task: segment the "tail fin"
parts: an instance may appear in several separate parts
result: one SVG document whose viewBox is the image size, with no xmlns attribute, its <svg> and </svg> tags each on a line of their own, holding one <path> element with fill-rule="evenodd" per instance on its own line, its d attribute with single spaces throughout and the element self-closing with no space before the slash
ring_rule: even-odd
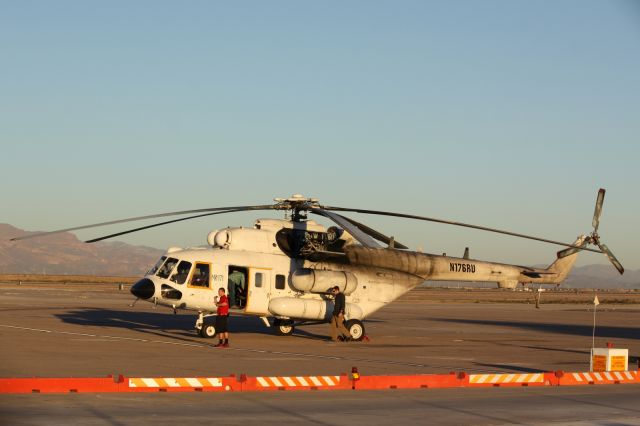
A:
<svg viewBox="0 0 640 426">
<path fill-rule="evenodd" d="M 567 276 L 573 267 L 578 255 L 579 251 L 578 251 L 568 256 L 559 257 L 546 269 L 553 274 L 548 281 L 550 283 L 554 283 L 558 284 L 564 281 Z M 574 243 L 574 246 L 578 246 L 581 247 L 587 245 L 587 236 L 581 234 Z"/>
</svg>

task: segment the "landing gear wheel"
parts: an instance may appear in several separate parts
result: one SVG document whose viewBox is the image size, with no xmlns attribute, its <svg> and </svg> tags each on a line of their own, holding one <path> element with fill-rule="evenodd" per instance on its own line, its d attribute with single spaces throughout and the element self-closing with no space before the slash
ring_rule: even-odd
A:
<svg viewBox="0 0 640 426">
<path fill-rule="evenodd" d="M 356 341 L 361 341 L 365 334 L 365 329 L 363 324 L 361 321 L 354 319 L 345 322 L 345 327 L 350 333 L 352 339 Z"/>
<path fill-rule="evenodd" d="M 275 328 L 276 334 L 283 336 L 288 336 L 294 333 L 294 326 L 293 321 L 285 320 L 281 320 L 275 319 L 273 327 Z"/>
<path fill-rule="evenodd" d="M 198 332 L 200 337 L 205 338 L 214 338 L 216 335 L 216 331 L 215 326 L 213 323 L 209 323 L 205 322 L 205 324 L 200 328 Z"/>
</svg>

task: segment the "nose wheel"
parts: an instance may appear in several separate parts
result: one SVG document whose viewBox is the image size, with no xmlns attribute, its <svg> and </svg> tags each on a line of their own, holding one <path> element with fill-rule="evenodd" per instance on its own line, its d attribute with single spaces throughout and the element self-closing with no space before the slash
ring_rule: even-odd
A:
<svg viewBox="0 0 640 426">
<path fill-rule="evenodd" d="M 203 338 L 214 338 L 216 335 L 216 331 L 215 327 L 213 323 L 209 324 L 205 324 L 198 332 L 199 336 Z"/>
<path fill-rule="evenodd" d="M 205 315 L 200 312 L 196 321 L 195 328 L 199 336 L 203 338 L 213 338 L 216 336 L 215 319 L 215 315 Z"/>
</svg>

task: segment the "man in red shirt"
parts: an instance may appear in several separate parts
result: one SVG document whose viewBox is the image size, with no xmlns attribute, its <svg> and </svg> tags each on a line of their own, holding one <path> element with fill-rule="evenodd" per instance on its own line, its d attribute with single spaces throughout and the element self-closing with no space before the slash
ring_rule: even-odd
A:
<svg viewBox="0 0 640 426">
<path fill-rule="evenodd" d="M 218 297 L 215 298 L 216 302 L 217 309 L 217 313 L 215 327 L 218 332 L 219 342 L 215 347 L 221 347 L 225 348 L 229 347 L 228 340 L 228 330 L 227 326 L 229 310 L 229 305 L 228 298 L 225 293 L 225 289 L 221 287 L 218 291 Z"/>
</svg>

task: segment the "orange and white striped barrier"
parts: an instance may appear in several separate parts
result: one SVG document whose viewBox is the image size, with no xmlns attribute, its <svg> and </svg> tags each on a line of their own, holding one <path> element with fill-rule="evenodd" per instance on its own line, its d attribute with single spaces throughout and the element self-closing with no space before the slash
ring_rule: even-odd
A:
<svg viewBox="0 0 640 426">
<path fill-rule="evenodd" d="M 559 379 L 559 385 L 579 385 L 602 384 L 640 383 L 640 374 L 636 371 L 617 371 L 615 372 L 572 372 L 566 373 L 561 377 Z"/>
<path fill-rule="evenodd" d="M 550 383 L 545 380 L 545 373 L 528 373 L 526 374 L 475 374 L 469 375 L 469 386 L 534 386 L 549 385 Z"/>
<path fill-rule="evenodd" d="M 282 387 L 286 386 L 291 387 L 308 387 L 313 386 L 320 387 L 327 386 L 332 387 L 338 385 L 340 382 L 340 376 L 291 376 L 275 377 L 256 377 L 256 380 L 259 386 L 264 387 Z"/>
<path fill-rule="evenodd" d="M 331 376 L 268 376 L 248 377 L 243 384 L 243 389 L 268 390 L 311 390 L 342 389 L 346 388 L 346 385 L 351 385 L 346 376 L 341 376 L 333 375 Z"/>
<path fill-rule="evenodd" d="M 183 391 L 225 391 L 240 390 L 234 375 L 227 377 L 208 377 L 186 378 L 128 378 L 128 391 L 135 392 L 168 391 L 176 392 Z"/>
<path fill-rule="evenodd" d="M 130 388 L 178 388 L 182 387 L 187 388 L 202 388 L 206 387 L 223 388 L 222 378 L 129 378 L 128 383 Z"/>
</svg>

